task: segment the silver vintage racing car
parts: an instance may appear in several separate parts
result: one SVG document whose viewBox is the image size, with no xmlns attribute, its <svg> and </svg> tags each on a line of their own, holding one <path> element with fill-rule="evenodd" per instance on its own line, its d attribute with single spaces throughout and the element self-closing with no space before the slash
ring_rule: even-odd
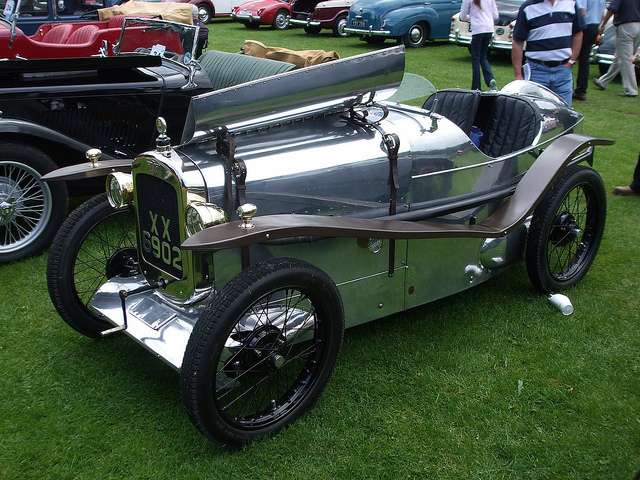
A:
<svg viewBox="0 0 640 480">
<path fill-rule="evenodd" d="M 115 172 L 107 178 L 107 193 L 85 202 L 65 221 L 54 240 L 48 264 L 49 292 L 57 310 L 68 324 L 82 334 L 96 338 L 122 331 L 179 372 L 183 401 L 192 422 L 208 439 L 235 447 L 276 432 L 303 414 L 321 393 L 331 375 L 341 347 L 344 328 L 381 318 L 465 290 L 493 277 L 524 257 L 532 284 L 542 292 L 555 292 L 574 285 L 586 274 L 598 250 L 605 223 L 605 191 L 599 174 L 591 167 L 594 146 L 612 142 L 580 134 L 583 118 L 546 88 L 519 80 L 498 91 L 435 90 L 421 107 L 400 103 L 408 84 L 421 82 L 404 74 L 404 50 L 401 46 L 331 62 L 193 97 L 182 138 L 169 140 L 164 119 L 158 119 L 157 149 L 137 156 L 129 172 Z M 99 151 L 89 151 L 93 163 L 49 174 L 46 179 L 80 177 L 100 167 Z"/>
</svg>

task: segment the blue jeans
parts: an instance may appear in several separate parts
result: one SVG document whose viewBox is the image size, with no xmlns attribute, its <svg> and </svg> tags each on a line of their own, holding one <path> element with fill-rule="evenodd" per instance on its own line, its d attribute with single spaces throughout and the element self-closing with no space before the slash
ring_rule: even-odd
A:
<svg viewBox="0 0 640 480">
<path fill-rule="evenodd" d="M 545 86 L 562 98 L 568 105 L 571 105 L 573 89 L 573 78 L 572 69 L 565 65 L 561 65 L 554 67 L 550 67 L 532 62 L 528 62 L 531 68 L 530 80 Z"/>
<path fill-rule="evenodd" d="M 481 90 L 481 81 L 480 72 L 481 68 L 486 85 L 489 86 L 490 81 L 494 78 L 490 65 L 487 59 L 488 46 L 492 36 L 492 33 L 481 33 L 479 34 L 472 35 L 471 45 L 472 67 L 472 90 Z"/>
</svg>

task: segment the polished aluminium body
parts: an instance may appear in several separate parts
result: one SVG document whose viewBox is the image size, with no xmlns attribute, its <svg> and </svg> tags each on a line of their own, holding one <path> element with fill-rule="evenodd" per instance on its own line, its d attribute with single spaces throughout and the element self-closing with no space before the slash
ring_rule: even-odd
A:
<svg viewBox="0 0 640 480">
<path fill-rule="evenodd" d="M 236 144 L 236 155 L 245 162 L 247 200 L 258 205 L 258 216 L 285 213 L 304 215 L 347 215 L 363 219 L 389 216 L 388 159 L 379 130 L 349 120 L 347 110 L 377 90 L 383 98 L 391 93 L 399 80 L 401 50 L 391 49 L 372 58 L 351 58 L 351 65 L 366 61 L 379 66 L 384 58 L 386 67 L 379 68 L 377 87 L 364 91 L 355 87 L 358 68 L 323 67 L 337 81 L 340 94 L 296 95 L 287 85 L 301 85 L 294 72 L 272 82 L 283 84 L 281 91 L 289 93 L 267 105 L 255 99 L 272 86 L 255 82 L 233 98 L 244 98 L 244 110 L 231 103 L 226 111 L 227 92 L 215 92 L 194 99 L 191 111 L 194 121 L 193 135 L 181 148 L 166 152 L 150 152 L 137 157 L 133 170 L 141 237 L 157 226 L 145 227 L 150 213 L 176 228 L 163 234 L 173 242 L 159 255 L 141 250 L 146 275 L 109 281 L 91 303 L 117 326 L 125 324 L 117 294 L 162 279 L 174 281 L 165 288 L 130 297 L 127 302 L 127 333 L 179 370 L 189 333 L 207 299 L 243 268 L 239 251 L 189 252 L 178 248 L 187 235 L 179 226 L 189 202 L 197 199 L 225 207 L 225 156 L 216 153 L 216 143 L 208 133 L 225 120 Z M 345 306 L 346 325 L 350 326 L 381 317 L 461 291 L 486 280 L 520 258 L 526 232 L 524 226 L 505 238 L 482 241 L 467 238 L 457 239 L 401 240 L 395 246 L 394 276 L 388 274 L 388 242 L 347 239 L 323 239 L 312 243 L 264 244 L 251 246 L 251 259 L 287 256 L 302 258 L 328 272 L 339 287 Z M 498 159 L 485 156 L 454 123 L 420 108 L 391 103 L 367 108 L 369 120 L 378 119 L 380 130 L 399 135 L 397 211 L 395 218 L 410 218 L 418 212 L 423 219 L 439 216 L 441 221 L 466 224 L 483 220 L 499 206 L 501 198 L 513 191 L 518 180 L 536 159 L 530 148 Z M 530 96 L 542 115 L 534 143 L 540 150 L 567 130 L 580 131 L 581 115 L 561 105 L 549 92 L 527 83 L 512 88 L 529 89 L 543 96 Z M 167 211 L 158 211 L 148 196 L 157 195 L 161 184 L 164 196 L 173 198 Z M 478 197 L 493 198 L 493 204 L 475 206 Z M 502 92 L 486 92 L 487 97 L 509 95 Z M 388 85 L 379 86 L 382 78 L 390 78 Z M 392 64 L 393 72 L 384 73 Z"/>
</svg>

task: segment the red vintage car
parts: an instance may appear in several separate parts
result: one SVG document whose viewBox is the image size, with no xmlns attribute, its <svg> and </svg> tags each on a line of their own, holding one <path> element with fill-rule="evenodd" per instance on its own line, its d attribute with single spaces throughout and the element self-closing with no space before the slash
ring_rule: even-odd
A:
<svg viewBox="0 0 640 480">
<path fill-rule="evenodd" d="M 349 9 L 356 0 L 331 0 L 319 2 L 316 0 L 294 0 L 291 6 L 291 13 L 289 24 L 304 27 L 305 32 L 309 34 L 317 34 L 323 29 L 331 29 L 335 37 L 345 37 L 350 35 L 343 30 L 346 25 Z"/>
<path fill-rule="evenodd" d="M 121 38 L 123 24 L 127 16 L 119 14 L 102 21 L 86 21 L 63 23 L 49 23 L 41 25 L 35 34 L 28 36 L 16 26 L 15 19 L 9 20 L 0 14 L 0 58 L 15 59 L 73 58 L 88 57 L 94 55 L 112 56 Z M 169 29 L 157 29 L 151 34 L 142 35 L 143 24 L 136 28 L 133 24 L 128 31 L 127 40 L 129 44 L 128 48 L 151 48 L 156 42 L 165 46 L 173 52 L 183 52 L 179 37 Z M 191 7 L 184 5 L 172 7 L 187 14 L 183 20 L 192 20 Z M 150 15 L 141 10 L 139 16 L 145 17 Z M 136 30 L 140 30 L 140 35 L 135 34 Z"/>
<path fill-rule="evenodd" d="M 291 13 L 291 9 L 290 0 L 251 0 L 241 4 L 233 9 L 231 14 L 231 18 L 243 24 L 248 28 L 257 28 L 261 25 L 270 25 L 273 29 L 282 30 L 288 28 L 288 18 Z"/>
</svg>

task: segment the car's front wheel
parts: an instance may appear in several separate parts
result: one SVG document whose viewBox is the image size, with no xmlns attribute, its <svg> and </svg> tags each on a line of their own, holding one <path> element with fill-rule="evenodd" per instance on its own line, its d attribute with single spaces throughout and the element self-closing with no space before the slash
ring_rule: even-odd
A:
<svg viewBox="0 0 640 480">
<path fill-rule="evenodd" d="M 410 27 L 407 32 L 403 35 L 402 40 L 404 44 L 407 48 L 416 48 L 420 47 L 424 45 L 428 36 L 428 27 L 425 23 L 421 22 L 417 22 Z"/>
<path fill-rule="evenodd" d="M 341 347 L 344 325 L 344 314 L 340 294 L 329 276 L 314 266 L 298 260 L 280 258 L 267 260 L 246 269 L 225 285 L 197 321 L 186 348 L 181 373 L 181 388 L 184 404 L 194 425 L 210 440 L 233 447 L 273 434 L 294 421 L 310 408 L 325 386 L 333 370 Z"/>
<path fill-rule="evenodd" d="M 272 23 L 272 28 L 278 30 L 283 30 L 288 28 L 288 18 L 287 20 L 288 12 L 283 9 L 277 12 Z"/>
<path fill-rule="evenodd" d="M 65 182 L 44 182 L 41 176 L 57 168 L 56 164 L 41 150 L 24 143 L 4 142 L 0 144 L 0 263 L 10 262 L 40 252 L 49 245 L 66 214 L 68 197 Z"/>
<path fill-rule="evenodd" d="M 585 166 L 573 165 L 566 169 L 534 211 L 527 240 L 526 255 L 526 264 L 529 277 L 535 287 L 545 293 L 556 292 L 575 285 L 585 276 L 597 253 L 604 230 L 606 215 L 606 196 L 604 184 L 599 174 L 594 170 Z"/>
<path fill-rule="evenodd" d="M 47 278 L 50 297 L 58 313 L 70 326 L 83 335 L 94 338 L 99 338 L 101 332 L 113 326 L 91 308 L 89 303 L 97 291 L 108 279 L 118 275 L 129 275 L 137 273 L 137 255 L 135 233 L 135 218 L 133 212 L 128 209 L 115 210 L 110 206 L 105 193 L 88 200 L 74 210 L 61 226 L 51 246 L 47 269 Z"/>
</svg>

